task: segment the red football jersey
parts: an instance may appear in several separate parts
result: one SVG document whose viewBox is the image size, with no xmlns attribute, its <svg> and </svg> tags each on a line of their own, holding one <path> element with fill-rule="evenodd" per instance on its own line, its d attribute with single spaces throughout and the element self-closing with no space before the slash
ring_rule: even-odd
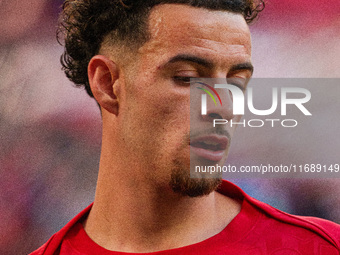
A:
<svg viewBox="0 0 340 255">
<path fill-rule="evenodd" d="M 245 194 L 240 188 L 229 182 L 223 181 L 219 192 L 228 196 L 243 200 L 240 213 L 227 225 L 223 231 L 208 239 L 198 243 L 183 247 L 169 250 L 143 254 L 166 255 L 186 255 L 190 254 L 201 255 L 217 255 L 221 254 L 252 255 L 295 255 L 302 254 L 339 255 L 340 226 L 334 223 L 324 220 L 315 218 L 294 216 L 280 211 L 268 205 L 254 199 Z M 58 254 L 67 255 L 92 254 L 115 255 L 140 255 L 144 253 L 127 253 L 110 251 L 101 247 L 89 238 L 80 222 L 87 215 L 91 208 L 91 205 L 81 213 L 60 231 L 56 234 L 43 247 L 31 254 Z"/>
</svg>

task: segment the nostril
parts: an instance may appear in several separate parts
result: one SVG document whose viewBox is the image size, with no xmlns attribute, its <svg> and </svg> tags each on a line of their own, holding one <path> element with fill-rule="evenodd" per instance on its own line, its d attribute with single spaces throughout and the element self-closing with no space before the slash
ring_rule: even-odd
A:
<svg viewBox="0 0 340 255">
<path fill-rule="evenodd" d="M 209 117 L 213 119 L 223 119 L 222 116 L 216 113 L 211 113 L 207 115 L 209 116 Z"/>
</svg>

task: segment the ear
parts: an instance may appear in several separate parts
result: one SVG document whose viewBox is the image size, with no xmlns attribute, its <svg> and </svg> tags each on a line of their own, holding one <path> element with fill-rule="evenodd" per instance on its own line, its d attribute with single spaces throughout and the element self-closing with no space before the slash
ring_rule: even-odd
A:
<svg viewBox="0 0 340 255">
<path fill-rule="evenodd" d="M 95 98 L 101 107 L 113 114 L 118 115 L 118 111 L 119 107 L 116 93 L 118 90 L 114 87 L 117 86 L 117 82 L 119 75 L 119 71 L 117 65 L 111 60 L 107 57 L 102 55 L 95 55 L 90 61 L 88 67 L 88 76 L 91 90 Z"/>
</svg>

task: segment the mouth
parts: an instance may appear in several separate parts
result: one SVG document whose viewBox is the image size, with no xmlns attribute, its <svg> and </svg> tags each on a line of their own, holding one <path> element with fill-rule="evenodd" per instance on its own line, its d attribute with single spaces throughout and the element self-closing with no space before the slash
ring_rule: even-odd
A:
<svg viewBox="0 0 340 255">
<path fill-rule="evenodd" d="M 228 137 L 224 136 L 214 135 L 210 135 L 206 136 L 203 136 L 195 138 L 190 141 L 190 150 L 196 154 L 198 156 L 208 160 L 217 162 L 221 161 L 224 156 L 225 156 L 227 148 L 228 148 L 229 141 Z"/>
</svg>

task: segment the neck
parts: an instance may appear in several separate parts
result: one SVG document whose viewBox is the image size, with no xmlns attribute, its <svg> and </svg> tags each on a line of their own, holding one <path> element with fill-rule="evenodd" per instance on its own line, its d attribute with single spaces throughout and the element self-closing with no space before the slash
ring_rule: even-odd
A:
<svg viewBox="0 0 340 255">
<path fill-rule="evenodd" d="M 132 186 L 123 182 L 112 181 L 110 185 L 98 185 L 94 204 L 89 216 L 85 224 L 85 230 L 92 239 L 101 246 L 109 250 L 125 252 L 153 252 L 181 247 L 202 241 L 222 231 L 237 214 L 240 210 L 240 205 L 235 201 L 216 192 L 211 193 L 207 196 L 195 198 L 185 197 L 166 190 L 164 192 L 139 185 Z M 104 181 L 99 179 L 98 183 L 109 181 L 107 179 Z"/>
<path fill-rule="evenodd" d="M 84 224 L 85 230 L 91 239 L 106 249 L 114 251 L 144 253 L 177 248 L 200 242 L 221 232 L 240 211 L 239 203 L 217 192 L 213 192 L 206 196 L 193 198 L 174 193 L 165 181 L 158 183 L 142 174 L 147 166 L 138 165 L 135 160 L 127 160 L 120 152 L 108 153 L 103 147 L 101 159 L 96 194 L 94 204 L 88 217 Z"/>
</svg>

